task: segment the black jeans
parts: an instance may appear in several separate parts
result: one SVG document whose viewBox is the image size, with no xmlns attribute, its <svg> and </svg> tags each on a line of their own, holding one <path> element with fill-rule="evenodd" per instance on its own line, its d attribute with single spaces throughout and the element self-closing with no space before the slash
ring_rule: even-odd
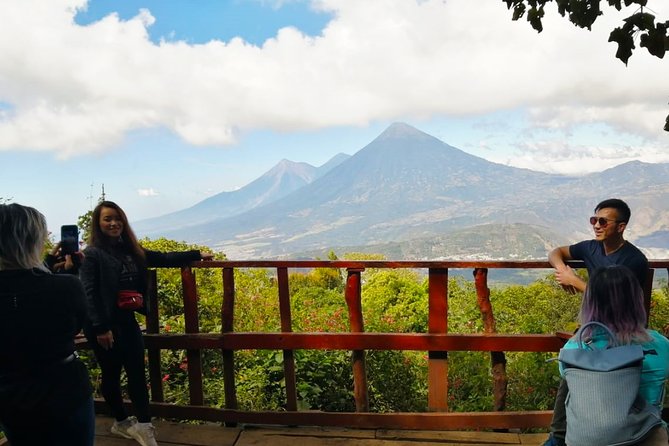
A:
<svg viewBox="0 0 669 446">
<path fill-rule="evenodd" d="M 93 347 L 94 353 L 101 370 L 101 392 L 113 415 L 117 421 L 124 420 L 128 415 L 123 404 L 123 398 L 121 390 L 121 371 L 125 368 L 128 386 L 128 393 L 139 422 L 150 422 L 149 405 L 149 396 L 146 379 L 144 356 L 144 345 L 141 331 L 137 322 L 115 326 L 112 330 L 114 338 L 113 348 L 105 350 L 97 343 L 95 335 L 87 336 Z"/>
<path fill-rule="evenodd" d="M 565 379 L 561 379 L 557 392 L 553 415 L 551 423 L 551 431 L 554 437 L 564 439 L 566 435 L 567 424 L 566 409 L 566 400 L 568 392 L 568 386 Z"/>
</svg>

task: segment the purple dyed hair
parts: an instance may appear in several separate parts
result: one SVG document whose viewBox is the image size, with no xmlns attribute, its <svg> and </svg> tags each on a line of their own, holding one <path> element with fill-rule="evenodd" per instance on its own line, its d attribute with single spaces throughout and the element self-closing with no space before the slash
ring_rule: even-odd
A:
<svg viewBox="0 0 669 446">
<path fill-rule="evenodd" d="M 619 343 L 624 344 L 649 341 L 650 337 L 645 329 L 647 318 L 644 302 L 643 292 L 637 279 L 628 267 L 618 265 L 610 266 L 596 269 L 590 277 L 583 299 L 579 317 L 581 324 L 593 321 L 600 322 L 608 326 L 617 337 Z"/>
</svg>

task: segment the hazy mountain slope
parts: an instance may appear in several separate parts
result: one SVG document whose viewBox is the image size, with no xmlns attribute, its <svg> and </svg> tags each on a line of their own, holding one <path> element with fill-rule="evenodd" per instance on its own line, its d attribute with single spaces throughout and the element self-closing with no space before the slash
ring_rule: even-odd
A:
<svg viewBox="0 0 669 446">
<path fill-rule="evenodd" d="M 322 250 L 309 251 L 293 255 L 295 257 L 315 258 L 316 257 L 325 258 L 331 249 L 340 257 L 348 253 L 383 254 L 388 260 L 476 260 L 482 258 L 482 254 L 488 259 L 512 260 L 545 259 L 547 252 L 555 247 L 567 244 L 569 240 L 556 234 L 546 227 L 515 223 L 517 224 L 493 224 L 479 225 L 457 230 L 447 234 L 401 241 L 357 246 L 335 246 Z"/>
<path fill-rule="evenodd" d="M 247 185 L 235 191 L 227 192 L 222 192 L 206 199 L 189 208 L 155 218 L 140 221 L 133 223 L 135 229 L 141 236 L 156 236 L 168 231 L 178 230 L 207 222 L 216 219 L 225 218 L 236 215 L 279 199 L 309 183 L 345 159 L 346 155 L 340 154 L 335 157 L 319 168 L 303 162 L 294 162 L 284 159 L 271 169 L 260 177 Z"/>
<path fill-rule="evenodd" d="M 329 171 L 348 159 L 352 156 L 344 153 L 339 153 L 332 158 L 317 169 L 317 177 L 321 177 Z"/>
<path fill-rule="evenodd" d="M 564 209 L 558 212 L 557 220 L 563 233 L 570 234 L 576 239 L 592 236 L 592 230 L 586 219 L 593 214 L 595 204 L 604 199 L 614 197 L 624 199 L 629 205 L 633 214 L 625 232 L 626 238 L 637 241 L 642 246 L 669 249 L 669 245 L 656 243 L 662 238 L 644 237 L 669 231 L 669 164 L 665 163 L 652 164 L 633 161 L 603 171 L 576 178 L 569 182 L 545 193 L 554 202 L 560 202 Z"/>
</svg>

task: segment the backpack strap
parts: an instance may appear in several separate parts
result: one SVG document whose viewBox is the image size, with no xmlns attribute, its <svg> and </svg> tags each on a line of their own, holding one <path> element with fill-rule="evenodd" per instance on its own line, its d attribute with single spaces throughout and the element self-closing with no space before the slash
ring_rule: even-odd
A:
<svg viewBox="0 0 669 446">
<path fill-rule="evenodd" d="M 619 344 L 616 337 L 613 333 L 605 324 L 596 321 L 592 321 L 587 323 L 580 327 L 576 335 L 577 343 L 580 349 L 584 349 L 583 337 L 583 333 L 586 328 L 590 328 L 597 327 L 603 330 L 605 334 L 609 336 L 609 342 L 607 347 L 604 348 L 619 346 Z"/>
</svg>

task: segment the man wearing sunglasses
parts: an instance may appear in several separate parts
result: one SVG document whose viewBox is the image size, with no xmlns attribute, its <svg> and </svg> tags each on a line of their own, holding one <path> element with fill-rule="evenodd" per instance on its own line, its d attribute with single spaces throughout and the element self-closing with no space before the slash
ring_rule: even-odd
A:
<svg viewBox="0 0 669 446">
<path fill-rule="evenodd" d="M 644 254 L 635 246 L 622 237 L 629 221 L 631 213 L 629 206 L 622 200 L 613 198 L 603 201 L 596 206 L 594 215 L 588 220 L 593 227 L 595 238 L 591 240 L 586 240 L 573 245 L 560 247 L 551 251 L 548 256 L 549 263 L 555 268 L 556 279 L 562 286 L 570 286 L 581 292 L 585 290 L 586 282 L 581 279 L 565 262 L 569 260 L 583 260 L 589 273 L 600 267 L 614 265 L 622 265 L 628 267 L 635 275 L 643 289 L 648 269 L 648 261 Z"/>
<path fill-rule="evenodd" d="M 595 215 L 588 219 L 594 230 L 595 239 L 587 240 L 568 246 L 559 247 L 551 251 L 548 256 L 549 263 L 555 268 L 556 280 L 565 287 L 572 287 L 581 292 L 585 291 L 586 284 L 565 262 L 569 260 L 583 260 L 589 273 L 600 267 L 612 265 L 622 265 L 627 267 L 632 271 L 643 288 L 648 270 L 648 261 L 645 255 L 636 247 L 622 238 L 624 231 L 629 221 L 631 213 L 629 206 L 622 200 L 616 198 L 604 200 L 595 207 Z M 568 389 L 565 380 L 561 380 L 556 396 L 550 436 L 543 446 L 564 446 L 566 431 L 566 412 L 565 405 Z"/>
</svg>

